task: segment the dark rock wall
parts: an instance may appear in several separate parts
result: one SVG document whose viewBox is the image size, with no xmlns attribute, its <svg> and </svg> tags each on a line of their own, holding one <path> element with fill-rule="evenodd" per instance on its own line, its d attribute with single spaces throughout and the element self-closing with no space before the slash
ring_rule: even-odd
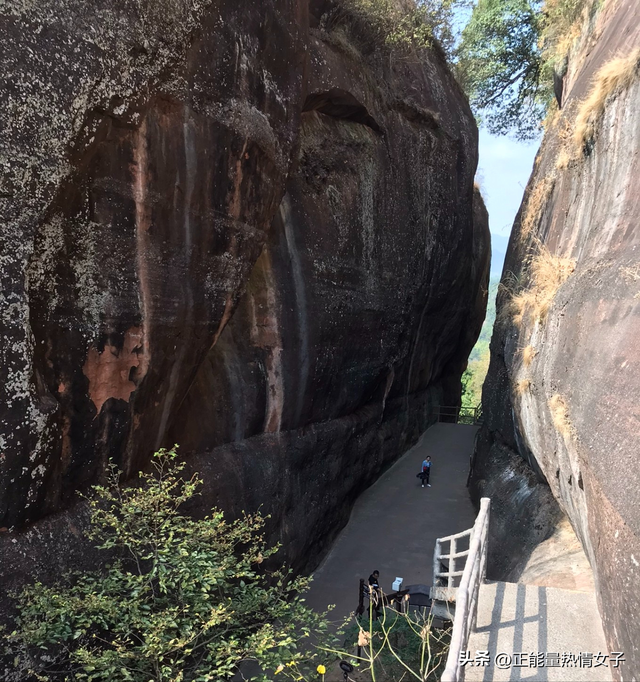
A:
<svg viewBox="0 0 640 682">
<path fill-rule="evenodd" d="M 75 492 L 98 480 L 109 458 L 130 474 L 146 464 L 153 449 L 179 442 L 188 463 L 205 477 L 204 506 L 216 503 L 232 513 L 260 507 L 272 516 L 270 533 L 284 543 L 286 557 L 300 570 L 314 565 L 347 517 L 354 499 L 431 423 L 433 404 L 458 402 L 461 374 L 484 317 L 489 259 L 487 214 L 472 186 L 477 159 L 477 131 L 467 104 L 437 49 L 425 53 L 391 52 L 353 19 L 326 2 L 308 9 L 304 1 L 262 0 L 247 6 L 223 2 L 145 8 L 138 3 L 116 9 L 63 4 L 50 16 L 14 12 L 4 30 L 10 36 L 20 33 L 44 58 L 33 65 L 24 52 L 8 56 L 13 87 L 20 79 L 47 82 L 56 58 L 69 66 L 69 82 L 42 95 L 37 109 L 44 136 L 51 118 L 66 137 L 46 169 L 40 141 L 11 168 L 22 189 L 3 196 L 9 221 L 2 267 L 15 312 L 3 318 L 3 448 L 0 477 L 6 577 L 15 584 L 32 572 L 58 572 L 67 555 L 51 556 L 51 535 L 74 545 L 85 514 L 78 505 L 23 530 L 27 523 L 72 505 Z M 95 46 L 95 69 L 83 64 L 84 40 Z M 20 127 L 15 125 L 14 150 L 20 150 Z M 37 182 L 42 174 L 50 179 L 46 193 Z M 28 188 L 37 187 L 37 205 Z"/>
<path fill-rule="evenodd" d="M 76 489 L 94 481 L 109 457 L 129 472 L 143 464 L 151 449 L 164 444 L 168 427 L 206 353 L 226 323 L 263 244 L 284 190 L 301 111 L 307 25 L 304 1 L 270 0 L 249 8 L 230 2 L 160 3 L 39 3 L 30 10 L 21 2 L 3 18 L 3 92 L 10 96 L 3 113 L 3 291 L 0 419 L 3 455 L 0 465 L 0 524 L 8 528 L 60 508 Z"/>
<path fill-rule="evenodd" d="M 474 494 L 493 497 L 490 577 L 517 579 L 533 549 L 554 532 L 566 513 L 592 565 L 605 631 L 611 650 L 624 651 L 627 662 L 621 677 L 629 680 L 640 668 L 639 636 L 640 630 L 640 508 L 636 502 L 640 485 L 637 448 L 640 431 L 640 414 L 637 400 L 640 372 L 640 233 L 638 229 L 640 160 L 640 79 L 637 68 L 629 84 L 608 98 L 592 139 L 584 149 L 576 148 L 571 137 L 578 107 L 591 88 L 595 73 L 613 57 L 630 54 L 640 47 L 640 11 L 636 2 L 609 3 L 591 21 L 573 54 L 565 81 L 562 110 L 547 130 L 519 217 L 535 215 L 530 234 L 525 229 L 526 220 L 516 220 L 504 269 L 503 288 L 498 298 L 498 318 L 491 345 L 491 365 L 483 393 L 486 421 L 478 440 L 473 478 Z M 508 315 L 509 289 L 528 281 L 527 258 L 537 250 L 536 239 L 545 244 L 554 255 L 575 259 L 575 271 L 558 290 L 545 320 L 537 322 L 527 315 L 519 325 Z M 528 366 L 522 350 L 530 345 L 536 352 Z M 535 196 L 543 196 L 538 212 L 529 210 Z M 551 410 L 558 395 L 563 408 L 561 421 L 557 410 Z M 567 151 L 571 160 L 557 163 Z"/>
<path fill-rule="evenodd" d="M 292 559 L 312 565 L 334 533 L 347 520 L 352 500 L 430 424 L 433 404 L 455 404 L 459 399 L 461 374 L 484 317 L 488 271 L 488 220 L 479 195 L 473 197 L 476 133 L 458 89 L 437 55 L 427 62 L 389 63 L 377 49 L 366 56 L 347 22 L 328 31 L 312 30 L 309 59 L 310 69 L 296 165 L 273 225 L 272 235 L 254 269 L 236 313 L 202 365 L 176 419 L 170 438 L 198 454 L 199 469 L 220 472 L 207 487 L 207 495 L 241 509 L 264 499 Z M 230 485 L 225 472 L 232 472 L 241 482 Z M 222 444 L 252 437 L 236 447 Z"/>
</svg>

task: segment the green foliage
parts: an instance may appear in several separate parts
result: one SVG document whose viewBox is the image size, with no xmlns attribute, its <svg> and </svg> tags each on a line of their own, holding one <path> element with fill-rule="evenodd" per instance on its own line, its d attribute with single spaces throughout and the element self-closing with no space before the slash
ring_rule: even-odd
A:
<svg viewBox="0 0 640 682">
<path fill-rule="evenodd" d="M 433 628 L 433 616 L 417 611 L 399 612 L 389 607 L 380 610 L 380 616 L 377 620 L 373 618 L 373 609 L 358 619 L 347 629 L 344 650 L 330 650 L 335 654 L 348 660 L 374 682 L 396 682 L 400 680 L 416 679 L 425 682 L 439 680 L 444 669 L 449 649 L 450 629 Z"/>
<path fill-rule="evenodd" d="M 456 10 L 470 6 L 472 0 L 418 0 L 414 3 L 395 0 L 342 0 L 343 4 L 353 13 L 364 18 L 370 27 L 377 31 L 387 44 L 401 46 L 431 47 L 435 39 L 449 58 L 453 57 L 455 38 L 454 21 Z"/>
<path fill-rule="evenodd" d="M 264 521 L 260 515 L 251 515 L 234 522 L 226 522 L 221 511 L 215 510 L 206 518 L 198 521 L 182 514 L 179 507 L 194 496 L 202 481 L 196 476 L 186 481 L 179 478 L 184 466 L 176 463 L 176 450 L 160 451 L 154 458 L 155 474 L 140 474 L 140 486 L 118 488 L 116 471 L 110 486 L 97 486 L 90 502 L 92 524 L 89 536 L 109 559 L 103 571 L 74 575 L 52 588 L 38 583 L 25 589 L 19 598 L 19 616 L 15 630 L 8 638 L 9 652 L 22 679 L 126 682 L 202 682 L 229 679 L 243 661 L 256 660 L 264 671 L 310 669 L 318 655 L 298 648 L 312 636 L 316 643 L 324 638 L 328 621 L 305 606 L 300 596 L 308 588 L 308 578 L 294 578 L 284 568 L 271 573 L 263 569 L 264 561 L 278 550 L 266 547 L 262 534 Z"/>
<path fill-rule="evenodd" d="M 490 355 L 488 347 L 483 353 L 478 360 L 470 361 L 467 368 L 463 374 L 462 379 L 463 390 L 461 403 L 462 407 L 474 408 L 481 403 L 482 397 L 482 387 L 488 370 Z"/>
<path fill-rule="evenodd" d="M 459 49 L 457 69 L 459 77 L 470 98 L 471 105 L 483 116 L 489 130 L 496 134 L 504 134 L 513 130 L 519 139 L 529 139 L 535 137 L 550 101 L 552 92 L 550 85 L 542 76 L 542 54 L 538 44 L 542 27 L 542 19 L 539 0 L 479 0 L 468 24 L 463 31 Z"/>
<path fill-rule="evenodd" d="M 474 408 L 481 402 L 482 394 L 482 387 L 488 370 L 490 358 L 490 342 L 496 315 L 495 303 L 499 282 L 499 276 L 491 279 L 489 287 L 487 309 L 485 319 L 478 339 L 469 357 L 469 363 L 462 377 L 462 400 L 461 404 L 463 407 Z"/>
<path fill-rule="evenodd" d="M 457 72 L 474 108 L 486 123 L 489 130 L 497 135 L 512 132 L 520 139 L 531 139 L 539 134 L 541 124 L 553 100 L 553 87 L 554 71 L 562 76 L 566 68 L 567 53 L 581 32 L 580 18 L 587 3 L 593 15 L 601 4 L 599 0 L 478 0 L 469 22 L 463 31 L 458 51 Z"/>
</svg>

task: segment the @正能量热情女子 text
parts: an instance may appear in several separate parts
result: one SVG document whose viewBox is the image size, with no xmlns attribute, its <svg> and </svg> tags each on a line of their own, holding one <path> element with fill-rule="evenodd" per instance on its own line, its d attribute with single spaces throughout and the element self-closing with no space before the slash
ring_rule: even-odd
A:
<svg viewBox="0 0 640 682">
<path fill-rule="evenodd" d="M 500 652 L 492 655 L 490 651 L 460 652 L 459 661 L 460 666 L 476 666 L 480 667 L 493 666 L 504 669 L 515 667 L 529 668 L 556 667 L 591 668 L 604 666 L 617 668 L 625 661 L 623 652 L 596 653 L 592 652 L 516 652 L 512 653 Z"/>
</svg>

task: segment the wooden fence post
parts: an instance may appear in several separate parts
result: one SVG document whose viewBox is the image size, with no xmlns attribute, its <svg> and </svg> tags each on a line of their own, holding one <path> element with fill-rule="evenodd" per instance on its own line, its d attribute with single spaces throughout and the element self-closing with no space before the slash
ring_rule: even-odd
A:
<svg viewBox="0 0 640 682">
<path fill-rule="evenodd" d="M 356 616 L 361 616 L 364 611 L 364 579 L 360 579 L 359 584 L 359 595 L 358 606 L 356 612 Z"/>
</svg>

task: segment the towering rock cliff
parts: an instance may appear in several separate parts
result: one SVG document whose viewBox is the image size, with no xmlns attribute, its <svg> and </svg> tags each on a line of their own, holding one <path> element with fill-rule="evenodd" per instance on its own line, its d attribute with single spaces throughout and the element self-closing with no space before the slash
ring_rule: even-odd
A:
<svg viewBox="0 0 640 682">
<path fill-rule="evenodd" d="M 85 513 L 75 494 L 99 479 L 108 461 L 115 461 L 129 477 L 146 464 L 154 449 L 178 442 L 188 463 L 206 479 L 201 508 L 216 504 L 233 513 L 260 507 L 272 515 L 270 530 L 297 569 L 312 567 L 346 518 L 355 497 L 433 421 L 432 406 L 459 400 L 461 374 L 484 317 L 489 259 L 488 217 L 472 184 L 477 160 L 477 131 L 466 102 L 438 51 L 391 50 L 357 18 L 332 3 L 274 0 L 239 5 L 222 1 L 88 5 L 69 0 L 43 11 L 17 2 L 5 30 L 13 38 L 2 88 L 12 96 L 7 118 L 5 216 L 3 346 L 1 497 L 3 572 L 15 584 L 28 572 L 55 573 L 77 550 Z"/>
<path fill-rule="evenodd" d="M 562 106 L 547 129 L 511 238 L 498 299 L 498 319 L 491 345 L 491 364 L 483 395 L 486 418 L 474 456 L 473 493 L 492 496 L 490 577 L 518 579 L 535 547 L 563 527 L 567 516 L 592 565 L 605 632 L 612 650 L 625 652 L 626 665 L 616 673 L 629 680 L 640 668 L 640 526 L 638 444 L 640 413 L 637 397 L 640 384 L 640 233 L 638 229 L 640 156 L 640 10 L 632 0 L 595 4 L 585 21 L 581 39 L 571 52 L 563 85 Z"/>
</svg>

